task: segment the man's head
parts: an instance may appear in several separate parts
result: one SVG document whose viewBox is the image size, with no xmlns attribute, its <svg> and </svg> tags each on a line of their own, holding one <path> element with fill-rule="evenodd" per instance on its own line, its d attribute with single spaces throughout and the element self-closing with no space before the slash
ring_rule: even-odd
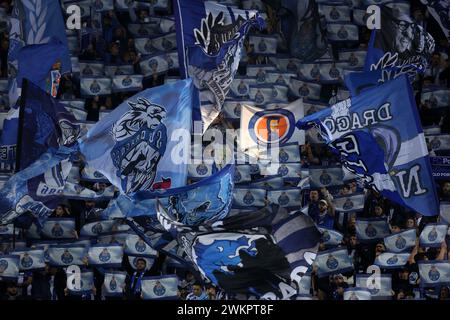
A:
<svg viewBox="0 0 450 320">
<path fill-rule="evenodd" d="M 328 205 L 327 201 L 323 200 L 320 200 L 319 203 L 319 210 L 321 213 L 325 213 L 328 209 Z"/>
<path fill-rule="evenodd" d="M 434 67 L 436 67 L 440 65 L 441 57 L 440 53 L 434 53 L 432 56 L 431 61 L 431 65 Z"/>
<path fill-rule="evenodd" d="M 197 296 L 197 297 L 201 296 L 202 292 L 202 287 L 199 283 L 195 283 L 192 288 L 193 295 Z"/>
<path fill-rule="evenodd" d="M 399 53 L 403 53 L 411 49 L 414 37 L 413 26 L 411 19 L 406 15 L 400 15 L 395 21 L 394 19 L 396 30 L 395 29 L 394 47 Z"/>
<path fill-rule="evenodd" d="M 442 190 L 444 195 L 449 196 L 450 196 L 450 182 L 445 182 L 443 185 L 443 186 Z"/>
<path fill-rule="evenodd" d="M 309 195 L 310 199 L 311 202 L 315 202 L 319 201 L 319 191 L 317 190 L 311 190 Z"/>
<path fill-rule="evenodd" d="M 6 290 L 8 295 L 12 296 L 16 296 L 18 293 L 18 288 L 16 283 L 11 281 L 12 282 L 8 282 Z"/>
<path fill-rule="evenodd" d="M 336 286 L 342 286 L 345 282 L 344 278 L 342 274 L 336 274 L 335 276 L 334 274 L 334 279 L 333 279 Z"/>
<path fill-rule="evenodd" d="M 355 247 L 357 244 L 357 236 L 354 234 L 350 236 L 349 241 L 350 246 Z"/>
<path fill-rule="evenodd" d="M 414 218 L 411 217 L 407 219 L 406 224 L 406 228 L 415 228 L 416 226 L 416 222 Z"/>
<path fill-rule="evenodd" d="M 376 217 L 381 217 L 383 214 L 383 210 L 381 206 L 377 205 L 374 208 L 374 213 Z"/>
<path fill-rule="evenodd" d="M 146 267 L 146 260 L 141 258 L 140 258 L 136 260 L 136 270 L 140 272 L 144 271 Z"/>
</svg>

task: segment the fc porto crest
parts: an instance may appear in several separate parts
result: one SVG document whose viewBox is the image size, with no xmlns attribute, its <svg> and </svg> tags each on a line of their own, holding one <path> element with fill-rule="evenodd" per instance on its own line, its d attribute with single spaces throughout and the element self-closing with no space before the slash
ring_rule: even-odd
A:
<svg viewBox="0 0 450 320">
<path fill-rule="evenodd" d="M 428 273 L 429 279 L 432 281 L 438 281 L 440 278 L 440 273 L 437 269 L 436 266 L 431 266 L 431 267 Z"/>
<path fill-rule="evenodd" d="M 285 164 L 281 164 L 278 169 L 277 172 L 277 174 L 283 177 L 287 175 L 289 173 L 289 169 L 288 168 Z"/>
<path fill-rule="evenodd" d="M 310 72 L 310 76 L 315 79 L 318 77 L 320 77 L 320 71 L 319 66 L 315 64 L 311 70 Z"/>
<path fill-rule="evenodd" d="M 310 93 L 310 91 L 307 85 L 307 84 L 303 83 L 305 84 L 301 84 L 303 85 L 299 87 L 299 96 L 302 97 L 308 97 Z"/>
<path fill-rule="evenodd" d="M 8 268 L 9 264 L 7 260 L 5 259 L 0 259 L 0 274 L 4 273 L 4 271 Z"/>
<path fill-rule="evenodd" d="M 351 210 L 354 206 L 353 202 L 349 199 L 351 198 L 347 198 L 343 205 L 343 209 L 346 210 Z"/>
<path fill-rule="evenodd" d="M 265 102 L 265 98 L 263 94 L 260 90 L 257 90 L 256 94 L 255 95 L 255 103 L 260 105 L 264 103 Z"/>
<path fill-rule="evenodd" d="M 319 178 L 319 180 L 322 185 L 327 186 L 331 184 L 332 180 L 332 178 L 330 174 L 325 170 L 323 170 Z"/>
<path fill-rule="evenodd" d="M 435 137 L 431 140 L 430 145 L 430 146 L 432 150 L 439 149 L 441 146 L 441 142 L 439 138 Z"/>
<path fill-rule="evenodd" d="M 203 176 L 207 174 L 208 172 L 208 167 L 203 163 L 199 164 L 196 168 L 196 172 L 201 176 Z"/>
<path fill-rule="evenodd" d="M 107 248 L 103 248 L 103 249 L 99 255 L 99 260 L 102 262 L 107 262 L 111 259 L 111 255 L 108 250 Z"/>
<path fill-rule="evenodd" d="M 435 226 L 433 226 L 432 230 L 429 232 L 427 237 L 428 241 L 432 242 L 436 241 L 437 237 L 438 237 L 438 233 Z"/>
<path fill-rule="evenodd" d="M 399 261 L 398 256 L 394 254 L 393 256 L 388 259 L 387 259 L 386 263 L 389 265 L 394 265 Z"/>
<path fill-rule="evenodd" d="M 52 228 L 51 231 L 52 236 L 56 238 L 61 237 L 63 236 L 64 232 L 64 231 L 60 224 L 59 223 L 55 223 Z"/>
<path fill-rule="evenodd" d="M 329 74 L 331 78 L 335 79 L 340 77 L 340 71 L 337 69 L 335 64 L 334 63 L 330 69 Z"/>
<path fill-rule="evenodd" d="M 164 295 L 166 291 L 165 287 L 162 285 L 160 281 L 156 281 L 155 286 L 153 288 L 153 292 L 156 296 L 160 296 L 159 297 Z"/>
<path fill-rule="evenodd" d="M 121 179 L 122 188 L 126 193 L 133 192 L 140 190 L 147 190 L 151 188 L 155 178 L 158 164 L 165 152 L 167 141 L 167 129 L 163 122 L 166 116 L 166 112 L 165 108 L 159 105 L 155 104 L 144 98 L 138 98 L 136 102 L 128 102 L 130 110 L 123 115 L 115 124 L 112 130 L 113 137 L 116 143 L 111 152 L 113 163 L 117 170 L 115 175 Z"/>
<path fill-rule="evenodd" d="M 111 281 L 110 279 L 109 287 L 110 291 L 115 291 L 117 288 L 117 282 L 114 275 L 113 277 L 112 275 Z"/>
<path fill-rule="evenodd" d="M 284 149 L 280 149 L 279 154 L 279 160 L 281 163 L 285 163 L 289 161 L 289 155 Z"/>
<path fill-rule="evenodd" d="M 286 192 L 282 192 L 280 196 L 278 197 L 278 201 L 279 205 L 284 206 L 288 205 L 290 201 L 290 199 L 288 195 L 287 196 Z"/>
<path fill-rule="evenodd" d="M 339 264 L 338 260 L 331 254 L 327 257 L 326 265 L 330 270 L 334 270 L 338 268 Z"/>
<path fill-rule="evenodd" d="M 277 110 L 266 110 L 255 113 L 250 120 L 248 129 L 251 137 L 257 144 L 268 144 L 277 143 L 281 146 L 290 139 L 294 133 L 295 129 L 295 116 L 289 110 L 279 109 Z"/>
<path fill-rule="evenodd" d="M 91 229 L 92 233 L 97 235 L 101 234 L 102 230 L 103 232 L 103 227 L 101 223 L 102 222 L 98 222 L 93 225 Z"/>
<path fill-rule="evenodd" d="M 240 117 L 241 115 L 241 104 L 238 103 L 233 110 L 233 112 L 236 117 Z"/>
<path fill-rule="evenodd" d="M 145 242 L 141 239 L 139 239 L 135 244 L 135 248 L 137 252 L 141 253 L 145 252 L 146 248 L 146 246 Z"/>
<path fill-rule="evenodd" d="M 91 76 L 93 75 L 93 71 L 89 65 L 86 65 L 82 72 L 83 75 L 86 76 Z"/>
<path fill-rule="evenodd" d="M 377 233 L 377 231 L 375 227 L 370 223 L 369 223 L 366 228 L 365 230 L 365 234 L 370 238 L 372 238 L 376 237 Z"/>
<path fill-rule="evenodd" d="M 157 59 L 154 58 L 149 60 L 148 64 L 152 72 L 156 72 L 159 64 Z"/>
<path fill-rule="evenodd" d="M 132 84 L 132 80 L 130 76 L 126 76 L 122 81 L 122 85 L 125 87 L 127 87 L 131 85 Z"/>
<path fill-rule="evenodd" d="M 351 53 L 349 59 L 349 65 L 353 67 L 358 65 L 359 61 L 355 54 L 353 53 Z"/>
<path fill-rule="evenodd" d="M 250 205 L 254 203 L 255 199 L 253 195 L 250 191 L 247 191 L 243 198 L 243 202 L 248 205 Z"/>
<path fill-rule="evenodd" d="M 240 95 L 244 95 L 248 94 L 248 88 L 244 82 L 245 81 L 241 80 L 237 88 L 237 90 Z"/>
<path fill-rule="evenodd" d="M 348 38 L 348 32 L 344 26 L 342 25 L 339 30 L 338 29 L 337 35 L 340 39 L 344 40 Z"/>
<path fill-rule="evenodd" d="M 89 90 L 90 90 L 92 94 L 96 94 L 100 92 L 101 91 L 101 87 L 97 81 L 98 80 L 94 80 L 91 84 L 89 88 Z"/>
<path fill-rule="evenodd" d="M 242 177 L 239 171 L 237 170 L 235 170 L 234 175 L 234 180 L 236 183 L 240 181 L 242 178 Z"/>
<path fill-rule="evenodd" d="M 61 256 L 60 259 L 64 264 L 68 264 L 72 263 L 73 259 L 73 257 L 71 253 L 66 249 Z"/>
<path fill-rule="evenodd" d="M 163 38 L 162 43 L 162 47 L 167 51 L 169 51 L 173 49 L 173 45 L 171 41 L 165 38 Z"/>
<path fill-rule="evenodd" d="M 340 14 L 338 10 L 337 11 L 336 7 L 333 7 L 331 11 L 330 12 L 330 18 L 334 20 L 338 20 L 340 18 Z"/>
<path fill-rule="evenodd" d="M 261 52 L 265 52 L 267 49 L 267 45 L 264 39 L 261 39 L 261 40 L 258 45 L 258 50 Z"/>
<path fill-rule="evenodd" d="M 20 261 L 21 266 L 25 269 L 26 269 L 30 268 L 33 264 L 33 260 L 31 256 L 27 253 L 24 253 L 24 254 L 21 260 Z"/>
<path fill-rule="evenodd" d="M 286 68 L 289 71 L 293 72 L 297 72 L 298 70 L 298 68 L 296 64 L 293 60 L 289 60 L 287 65 Z"/>
<path fill-rule="evenodd" d="M 331 237 L 329 232 L 327 231 L 329 230 L 323 230 L 322 237 L 323 242 L 325 242 L 325 243 L 331 240 Z"/>
<path fill-rule="evenodd" d="M 287 84 L 283 76 L 281 75 L 279 75 L 276 80 L 275 83 L 276 84 L 282 85 L 286 85 Z"/>
<path fill-rule="evenodd" d="M 400 250 L 404 249 L 406 246 L 406 241 L 402 236 L 398 236 L 396 239 L 395 243 L 395 247 Z"/>
</svg>

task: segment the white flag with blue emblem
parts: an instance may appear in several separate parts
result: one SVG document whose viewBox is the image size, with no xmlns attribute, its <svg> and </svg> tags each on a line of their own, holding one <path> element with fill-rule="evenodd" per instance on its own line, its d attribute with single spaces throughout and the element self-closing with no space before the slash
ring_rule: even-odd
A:
<svg viewBox="0 0 450 320">
<path fill-rule="evenodd" d="M 445 223 L 450 225 L 450 202 L 446 202 L 442 201 L 440 204 L 440 217 L 441 221 Z"/>
<path fill-rule="evenodd" d="M 332 42 L 355 42 L 359 41 L 359 33 L 358 26 L 354 24 L 350 23 L 327 23 L 327 33 L 328 39 Z"/>
<path fill-rule="evenodd" d="M 263 178 L 255 180 L 252 180 L 250 184 L 247 186 L 251 187 L 262 188 L 268 190 L 279 189 L 284 187 L 284 183 L 285 179 L 279 175 L 275 175 L 273 176 L 267 176 Z"/>
<path fill-rule="evenodd" d="M 374 274 L 373 275 L 363 274 L 356 274 L 356 278 L 355 283 L 356 287 L 364 288 L 368 289 L 370 293 L 373 300 L 390 300 L 392 297 L 392 276 L 389 274 L 382 274 L 378 275 Z"/>
<path fill-rule="evenodd" d="M 241 98 L 246 99 L 244 98 L 249 98 L 250 92 L 250 86 L 253 86 L 257 84 L 257 82 L 256 77 L 245 77 L 237 76 L 233 81 L 230 86 L 230 97 Z M 226 99 L 224 103 L 227 101 Z"/>
<path fill-rule="evenodd" d="M 113 228 L 117 223 L 115 221 L 111 220 L 101 220 L 103 221 L 99 221 L 88 223 L 84 225 L 83 225 L 80 231 L 80 235 L 86 237 L 95 237 L 101 234 L 111 232 Z"/>
<path fill-rule="evenodd" d="M 260 84 L 258 85 L 253 85 L 249 87 L 249 95 L 250 99 L 254 101 L 258 106 L 262 106 L 266 104 L 278 102 L 284 103 L 288 103 L 288 95 L 289 87 L 286 85 Z"/>
<path fill-rule="evenodd" d="M 206 164 L 202 162 L 203 163 L 192 163 L 188 165 L 188 177 L 197 179 L 202 178 L 208 177 L 212 175 L 213 168 L 213 164 Z"/>
<path fill-rule="evenodd" d="M 444 261 L 421 261 L 418 263 L 420 278 L 420 285 L 423 287 L 435 287 L 441 285 L 448 285 L 450 282 L 450 263 L 448 260 Z"/>
<path fill-rule="evenodd" d="M 341 244 L 343 240 L 343 234 L 333 229 L 323 228 L 319 228 L 319 230 L 322 234 L 321 240 L 326 247 L 332 247 L 337 246 Z"/>
<path fill-rule="evenodd" d="M 106 95 L 110 95 L 112 91 L 111 92 L 112 86 L 112 82 L 111 78 L 103 77 L 82 77 L 80 80 L 80 89 L 82 97 L 92 97 Z"/>
<path fill-rule="evenodd" d="M 252 179 L 251 180 L 250 170 L 250 166 L 248 165 L 236 165 L 235 167 L 234 180 L 235 184 L 244 183 L 249 183 Z"/>
<path fill-rule="evenodd" d="M 265 207 L 266 191 L 267 190 L 255 188 L 247 188 L 235 187 L 233 191 L 233 207 L 246 207 L 250 206 L 255 207 Z"/>
<path fill-rule="evenodd" d="M 268 83 L 268 76 L 269 72 L 273 72 L 277 71 L 276 67 L 272 65 L 247 65 L 246 70 L 246 76 L 256 80 L 256 84 L 254 85 L 259 84 L 263 85 Z"/>
<path fill-rule="evenodd" d="M 351 194 L 353 195 L 339 197 L 335 197 L 332 201 L 335 207 L 335 210 L 342 212 L 359 211 L 363 209 L 364 208 L 365 196 L 364 194 Z"/>
<path fill-rule="evenodd" d="M 267 193 L 267 198 L 270 203 L 280 205 L 281 207 L 300 208 L 302 199 L 301 194 L 301 189 L 297 188 L 287 188 L 279 190 L 269 190 Z"/>
<path fill-rule="evenodd" d="M 157 254 L 156 250 L 152 249 L 144 240 L 137 235 L 133 234 L 129 234 L 127 237 L 125 244 L 124 252 L 128 255 L 132 255 L 136 256 L 140 255 L 151 256 L 156 256 Z"/>
<path fill-rule="evenodd" d="M 124 289 L 125 285 L 126 273 L 121 271 L 114 271 L 110 272 L 106 272 L 104 276 L 104 280 L 102 289 L 102 295 L 106 297 L 118 296 L 122 296 L 123 294 Z"/>
<path fill-rule="evenodd" d="M 339 60 L 342 61 L 347 61 L 348 63 L 348 67 L 353 68 L 360 68 L 364 67 L 365 62 L 365 58 L 367 53 L 365 50 L 356 49 L 358 50 L 340 50 L 339 53 Z"/>
<path fill-rule="evenodd" d="M 424 88 L 421 95 L 421 102 L 426 106 L 430 108 L 444 108 L 450 106 L 450 89 L 441 87 L 435 87 L 431 86 L 433 87 Z"/>
<path fill-rule="evenodd" d="M 121 265 L 123 254 L 123 247 L 120 245 L 111 244 L 113 245 L 105 245 L 99 244 L 101 245 L 93 245 L 89 248 L 88 253 L 88 258 L 89 264 L 94 266 L 111 267 L 111 268 L 118 267 Z"/>
<path fill-rule="evenodd" d="M 317 266 L 317 270 L 319 278 L 325 277 L 333 274 L 344 273 L 353 270 L 353 264 L 352 260 L 348 254 L 347 248 L 337 248 L 319 252 L 314 262 Z"/>
<path fill-rule="evenodd" d="M 406 265 L 410 256 L 410 253 L 399 253 L 389 252 L 385 252 L 380 254 L 375 258 L 375 260 L 374 264 L 382 268 L 387 269 L 393 269 L 400 268 Z"/>
<path fill-rule="evenodd" d="M 425 137 L 431 151 L 446 151 L 450 150 L 450 134 L 442 134 L 440 135 L 426 135 Z"/>
<path fill-rule="evenodd" d="M 84 265 L 83 259 L 87 256 L 87 250 L 85 246 L 81 245 L 50 245 L 47 250 L 48 258 L 50 265 L 60 267 L 72 265 L 77 265 L 81 266 Z"/>
<path fill-rule="evenodd" d="M 80 151 L 84 155 L 87 165 L 106 176 L 111 183 L 118 187 L 122 193 L 129 193 L 144 190 L 166 189 L 185 186 L 187 177 L 187 165 L 180 164 L 181 159 L 172 156 L 171 152 L 176 148 L 186 147 L 182 150 L 188 150 L 190 141 L 184 141 L 180 144 L 178 140 L 181 131 L 190 132 L 192 115 L 192 81 L 188 79 L 142 91 L 120 105 L 90 129 L 87 135 L 80 142 Z"/>
<path fill-rule="evenodd" d="M 420 245 L 423 247 L 440 247 L 442 242 L 445 241 L 448 229 L 448 225 L 443 223 L 430 223 L 425 226 L 420 235 Z"/>
<path fill-rule="evenodd" d="M 122 231 L 124 232 L 112 232 L 103 234 L 97 237 L 97 244 L 100 245 L 119 245 L 123 247 L 124 246 L 129 233 L 126 231 Z"/>
<path fill-rule="evenodd" d="M 257 55 L 273 55 L 277 53 L 277 39 L 275 36 L 261 35 L 250 35 L 249 38 L 249 42 L 251 53 Z"/>
<path fill-rule="evenodd" d="M 177 69 L 179 68 L 178 53 L 175 51 L 167 53 L 159 53 L 152 55 L 144 57 L 140 62 L 140 66 L 142 73 L 145 77 L 148 77 L 162 74 L 170 70 Z"/>
<path fill-rule="evenodd" d="M 131 75 L 135 73 L 134 70 L 134 66 L 131 64 L 116 64 L 112 65 L 105 65 L 105 76 L 112 77 L 116 75 Z"/>
<path fill-rule="evenodd" d="M 105 73 L 105 67 L 103 63 L 101 62 L 89 61 L 91 62 L 85 61 L 79 61 L 79 65 L 81 77 L 99 77 L 104 75 Z"/>
<path fill-rule="evenodd" d="M 303 80 L 296 78 L 292 78 L 289 84 L 290 91 L 295 97 L 299 98 L 319 100 L 322 87 L 321 84 L 316 82 Z"/>
<path fill-rule="evenodd" d="M 411 229 L 393 234 L 384 238 L 384 243 L 387 251 L 398 253 L 406 251 L 412 248 L 416 245 L 416 229 Z"/>
<path fill-rule="evenodd" d="M 143 86 L 142 82 L 143 80 L 143 75 L 115 75 L 112 79 L 112 92 L 125 92 L 138 91 L 142 90 Z"/>
<path fill-rule="evenodd" d="M 344 173 L 341 166 L 333 168 L 333 167 L 309 167 L 310 188 L 320 188 L 325 187 L 338 186 L 343 184 L 343 177 Z"/>
<path fill-rule="evenodd" d="M 66 271 L 66 274 L 67 278 L 66 282 L 66 286 L 69 292 L 74 295 L 84 295 L 92 293 L 94 286 L 94 275 L 93 271 L 87 270 L 81 271 L 79 280 L 80 280 L 78 284 L 77 277 L 72 275 L 74 274 Z"/>
<path fill-rule="evenodd" d="M 364 288 L 359 288 L 357 287 L 351 288 L 352 287 L 344 289 L 344 293 L 343 298 L 345 300 L 371 300 L 371 294 L 369 290 Z"/>
<path fill-rule="evenodd" d="M 0 279 L 3 280 L 11 280 L 16 281 L 19 276 L 19 256 L 15 255 L 0 255 Z"/>
<path fill-rule="evenodd" d="M 76 237 L 75 228 L 75 219 L 71 218 L 48 218 L 43 224 L 42 229 L 42 233 L 45 237 L 55 239 L 71 239 Z"/>
<path fill-rule="evenodd" d="M 235 120 L 239 120 L 240 121 L 241 114 L 241 110 L 243 105 L 247 105 L 254 106 L 255 104 L 253 101 L 244 99 L 245 100 L 231 99 L 226 99 L 223 106 L 223 111 L 226 118 L 228 119 Z"/>
<path fill-rule="evenodd" d="M 389 226 L 385 218 L 371 218 L 367 219 L 359 218 L 356 221 L 356 232 L 358 240 L 362 242 L 373 242 L 382 239 L 390 234 Z"/>
<path fill-rule="evenodd" d="M 141 284 L 143 298 L 144 300 L 165 299 L 177 299 L 178 279 L 176 275 L 166 275 L 168 276 L 150 277 L 143 277 Z"/>
<path fill-rule="evenodd" d="M 45 269 L 44 248 L 36 248 L 34 249 L 28 249 L 16 250 L 10 253 L 16 255 L 20 256 L 19 265 L 19 270 L 24 271 L 38 269 Z"/>
</svg>

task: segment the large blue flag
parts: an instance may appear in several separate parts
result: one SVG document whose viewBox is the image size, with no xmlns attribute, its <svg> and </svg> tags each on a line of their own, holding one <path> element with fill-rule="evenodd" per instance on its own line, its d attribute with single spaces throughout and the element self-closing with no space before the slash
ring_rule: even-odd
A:
<svg viewBox="0 0 450 320">
<path fill-rule="evenodd" d="M 264 21 L 259 15 L 257 11 L 251 10 L 242 10 L 217 4 L 211 1 L 195 0 L 174 0 L 174 8 L 177 31 L 177 43 L 181 77 L 192 77 L 196 88 L 199 92 L 197 101 L 195 105 L 194 120 L 203 120 L 205 130 L 221 111 L 222 106 L 229 91 L 234 77 L 237 71 L 242 52 L 244 40 L 251 26 L 256 26 L 261 29 L 264 25 Z"/>
<path fill-rule="evenodd" d="M 71 63 L 61 6 L 59 1 L 49 0 L 21 0 L 16 2 L 13 10 L 11 19 L 10 40 L 8 56 L 8 69 L 10 73 L 11 80 L 10 87 L 10 106 L 14 105 L 20 93 L 21 83 L 15 78 L 18 73 L 21 51 L 28 46 L 33 45 L 41 45 L 51 43 L 58 43 L 57 50 L 51 51 L 51 49 L 45 52 L 55 59 L 39 60 L 40 56 L 31 56 L 25 52 L 25 56 L 31 57 L 31 61 L 35 61 L 32 68 L 28 68 L 24 72 L 30 72 L 37 73 L 42 71 L 49 73 L 50 69 L 44 70 L 44 68 L 51 67 L 56 63 L 55 70 L 63 74 L 71 71 Z M 31 49 L 31 51 L 38 52 L 44 54 L 40 49 Z M 56 80 L 58 74 L 54 74 Z"/>
<path fill-rule="evenodd" d="M 405 75 L 375 88 L 369 89 L 357 96 L 338 103 L 330 108 L 326 109 L 300 120 L 296 125 L 301 129 L 315 127 L 319 129 L 323 137 L 331 146 L 335 150 L 340 153 L 344 166 L 353 173 L 362 178 L 366 185 L 378 191 L 385 197 L 424 215 L 435 215 L 439 213 L 438 201 L 430 164 L 425 138 L 421 127 L 411 86 L 407 77 Z"/>
<path fill-rule="evenodd" d="M 119 188 L 121 192 L 126 194 L 144 190 L 166 189 L 180 187 L 186 185 L 187 173 L 187 162 L 183 163 L 182 159 L 176 159 L 176 155 L 172 154 L 176 147 L 186 151 L 189 150 L 190 141 L 179 141 L 186 133 L 190 133 L 192 114 L 192 80 L 188 79 L 162 86 L 148 89 L 139 93 L 124 102 L 91 128 L 85 136 L 80 139 L 80 150 L 83 155 L 88 166 L 104 175 L 113 184 Z"/>
</svg>

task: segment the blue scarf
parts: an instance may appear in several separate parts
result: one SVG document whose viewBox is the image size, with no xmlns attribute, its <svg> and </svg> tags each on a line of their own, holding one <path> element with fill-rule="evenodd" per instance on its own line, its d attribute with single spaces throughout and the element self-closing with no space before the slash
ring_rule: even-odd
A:
<svg viewBox="0 0 450 320">
<path fill-rule="evenodd" d="M 143 277 L 145 272 L 141 272 L 138 279 L 133 291 L 134 294 L 139 294 L 141 291 L 141 281 Z M 130 289 L 133 289 L 132 287 L 135 281 L 137 273 L 137 270 L 133 275 L 131 279 Z"/>
</svg>

